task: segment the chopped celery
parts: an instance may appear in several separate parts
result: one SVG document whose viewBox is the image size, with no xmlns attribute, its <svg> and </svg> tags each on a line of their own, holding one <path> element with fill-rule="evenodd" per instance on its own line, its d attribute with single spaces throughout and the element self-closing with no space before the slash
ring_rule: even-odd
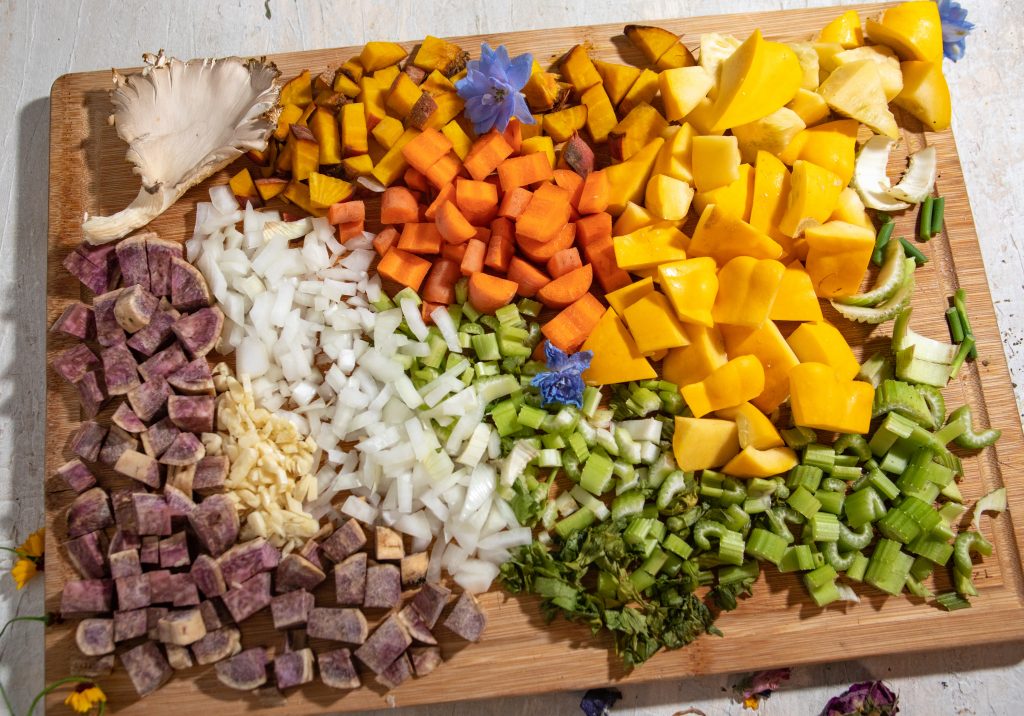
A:
<svg viewBox="0 0 1024 716">
<path fill-rule="evenodd" d="M 495 316 L 499 321 L 502 326 L 518 326 L 524 323 L 520 315 L 519 310 L 515 304 L 509 304 L 498 308 L 495 312 Z"/>
<path fill-rule="evenodd" d="M 491 410 L 490 416 L 500 436 L 504 437 L 512 434 L 519 430 L 521 426 L 517 418 L 516 410 L 514 402 L 509 399 L 496 404 Z"/>
<path fill-rule="evenodd" d="M 867 583 L 891 595 L 898 595 L 903 589 L 914 561 L 913 557 L 902 552 L 898 542 L 883 538 L 878 542 L 866 568 L 864 579 Z"/>
<path fill-rule="evenodd" d="M 542 468 L 561 467 L 561 455 L 559 449 L 542 449 L 539 453 L 537 459 L 537 465 Z"/>
<path fill-rule="evenodd" d="M 820 511 L 814 514 L 809 518 L 808 525 L 811 539 L 816 542 L 834 542 L 839 539 L 840 525 L 837 515 L 826 512 Z"/>
<path fill-rule="evenodd" d="M 953 553 L 953 545 L 946 541 L 932 538 L 928 535 L 921 535 L 908 545 L 908 549 L 911 553 L 927 559 L 936 564 L 942 565 L 946 564 Z"/>
<path fill-rule="evenodd" d="M 597 388 L 593 386 L 587 386 L 584 390 L 582 404 L 583 402 L 582 412 L 588 419 L 592 419 L 600 404 L 601 398 L 601 391 Z"/>
<path fill-rule="evenodd" d="M 587 508 L 584 507 L 568 516 L 556 523 L 555 530 L 562 539 L 568 538 L 572 533 L 590 526 L 595 520 L 595 514 Z"/>
<path fill-rule="evenodd" d="M 861 553 L 856 552 L 850 566 L 845 572 L 846 577 L 852 580 L 859 582 L 863 580 L 869 562 L 869 558 Z"/>
<path fill-rule="evenodd" d="M 607 491 L 611 485 L 613 474 L 613 465 L 611 460 L 597 453 L 592 453 L 585 463 L 580 476 L 580 485 L 593 495 L 600 495 Z"/>
<path fill-rule="evenodd" d="M 821 504 L 815 497 L 815 496 L 804 487 L 800 486 L 792 493 L 786 503 L 803 516 L 808 519 L 820 510 Z"/>
<path fill-rule="evenodd" d="M 809 491 L 816 491 L 819 487 L 823 476 L 823 472 L 820 468 L 809 465 L 796 465 L 789 472 L 787 478 L 786 484 L 792 491 L 802 486 Z"/>
<path fill-rule="evenodd" d="M 831 471 L 835 463 L 836 456 L 835 451 L 831 446 L 815 443 L 805 446 L 802 461 L 802 465 L 816 467 L 824 471 Z"/>
<path fill-rule="evenodd" d="M 612 501 L 611 508 L 611 512 L 612 518 L 616 520 L 638 514 L 643 510 L 645 501 L 645 496 L 643 492 L 633 490 L 619 495 Z"/>
<path fill-rule="evenodd" d="M 825 512 L 835 515 L 842 514 L 845 497 L 845 493 L 819 490 L 814 493 L 814 497 L 821 505 L 820 509 Z"/>
<path fill-rule="evenodd" d="M 683 559 L 687 559 L 691 556 L 693 549 L 687 542 L 675 534 L 668 534 L 662 541 L 662 545 L 665 549 Z"/>
<path fill-rule="evenodd" d="M 813 552 L 808 545 L 797 545 L 788 548 L 778 566 L 781 572 L 804 571 L 810 570 L 814 568 Z"/>
<path fill-rule="evenodd" d="M 782 430 L 780 433 L 787 446 L 794 450 L 799 450 L 817 441 L 817 434 L 813 429 L 800 426 Z"/>
<path fill-rule="evenodd" d="M 657 576 L 667 561 L 668 555 L 662 550 L 656 547 L 641 565 L 640 570 L 653 576 Z"/>
<path fill-rule="evenodd" d="M 541 435 L 541 443 L 543 448 L 560 450 L 565 448 L 567 444 L 564 438 L 559 433 L 554 433 L 550 434 Z"/>
<path fill-rule="evenodd" d="M 577 432 L 572 434 L 568 438 L 568 445 L 578 460 L 585 461 L 589 455 L 589 449 L 586 441 L 582 434 Z"/>
<path fill-rule="evenodd" d="M 856 379 L 869 383 L 877 389 L 882 382 L 893 375 L 893 367 L 891 361 L 888 356 L 881 352 L 876 352 L 862 364 L 858 373 Z"/>
<path fill-rule="evenodd" d="M 539 429 L 548 414 L 544 411 L 538 408 L 531 407 L 527 405 L 523 405 L 520 409 L 518 415 L 518 421 L 521 425 L 535 429 Z"/>
<path fill-rule="evenodd" d="M 478 360 L 487 361 L 494 361 L 502 359 L 502 355 L 499 349 L 497 337 L 494 333 L 487 333 L 479 335 L 475 335 L 471 337 L 471 346 Z"/>
<path fill-rule="evenodd" d="M 777 565 L 782 561 L 787 549 L 787 543 L 785 539 L 767 530 L 755 527 L 751 532 L 746 543 L 746 552 L 753 557 L 770 562 Z"/>
<path fill-rule="evenodd" d="M 875 456 L 880 457 L 888 452 L 898 439 L 910 437 L 915 426 L 914 422 L 897 413 L 889 413 L 877 429 L 869 442 L 869 446 Z"/>
<path fill-rule="evenodd" d="M 936 603 L 942 608 L 947 611 L 954 611 L 966 608 L 970 608 L 971 604 L 968 600 L 956 592 L 941 593 L 935 597 Z"/>
<path fill-rule="evenodd" d="M 543 307 L 539 302 L 526 298 L 522 298 L 518 304 L 518 309 L 520 314 L 533 318 L 539 316 Z"/>
</svg>

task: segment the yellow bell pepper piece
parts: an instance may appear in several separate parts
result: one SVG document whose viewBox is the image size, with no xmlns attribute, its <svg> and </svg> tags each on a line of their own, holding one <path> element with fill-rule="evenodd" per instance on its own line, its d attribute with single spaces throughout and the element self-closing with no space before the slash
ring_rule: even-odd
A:
<svg viewBox="0 0 1024 716">
<path fill-rule="evenodd" d="M 805 233 L 808 248 L 806 267 L 818 295 L 822 297 L 857 294 L 874 248 L 874 231 L 865 227 L 838 221 L 830 221 L 819 226 L 811 226 Z"/>
<path fill-rule="evenodd" d="M 689 240 L 682 232 L 671 226 L 649 226 L 626 235 L 613 237 L 613 246 L 618 266 L 627 271 L 654 267 L 665 262 L 682 260 L 686 259 L 686 250 Z"/>
<path fill-rule="evenodd" d="M 614 309 L 609 308 L 602 317 L 580 349 L 594 351 L 590 366 L 581 376 L 588 385 L 603 385 L 642 380 L 657 379 L 657 373 L 650 364 L 641 354 L 634 340 Z"/>
<path fill-rule="evenodd" d="M 786 210 L 779 225 L 780 231 L 788 236 L 796 238 L 802 236 L 807 227 L 824 223 L 834 210 L 841 192 L 845 185 L 840 177 L 831 171 L 805 160 L 794 161 Z"/>
<path fill-rule="evenodd" d="M 726 364 L 728 360 L 721 332 L 717 327 L 709 328 L 689 323 L 686 327 L 687 335 L 691 342 L 689 346 L 669 350 L 662 364 L 662 377 L 678 386 L 683 386 L 702 381 L 716 369 Z"/>
<path fill-rule="evenodd" d="M 640 353 L 647 354 L 666 349 L 689 345 L 689 340 L 682 325 L 676 317 L 669 301 L 663 294 L 653 291 L 646 294 L 625 309 L 623 317 Z"/>
<path fill-rule="evenodd" d="M 673 450 L 677 465 L 681 470 L 689 471 L 720 467 L 726 463 L 739 452 L 736 422 L 725 420 L 676 417 L 673 439 Z"/>
<path fill-rule="evenodd" d="M 658 266 L 659 285 L 671 302 L 680 321 L 687 323 L 697 324 L 710 328 L 713 324 L 711 312 L 718 290 L 717 266 L 711 257 L 700 257 L 681 261 L 662 264 Z"/>
<path fill-rule="evenodd" d="M 651 178 L 646 187 L 645 200 L 646 208 L 656 216 L 664 220 L 677 221 L 684 219 L 689 211 L 690 204 L 694 197 L 693 188 L 686 182 L 666 175 L 658 174 Z"/>
<path fill-rule="evenodd" d="M 822 321 L 823 317 L 819 301 L 810 277 L 799 261 L 793 261 L 787 266 L 769 316 L 772 321 Z"/>
<path fill-rule="evenodd" d="M 759 395 L 764 390 L 765 374 L 760 361 L 752 355 L 744 355 L 733 359 L 715 370 L 702 381 L 684 386 L 680 390 L 683 398 L 697 419 L 713 411 L 738 405 Z"/>
<path fill-rule="evenodd" d="M 658 136 L 637 152 L 626 161 L 608 166 L 604 170 L 609 182 L 609 197 L 608 212 L 614 216 L 621 214 L 628 202 L 641 203 L 645 189 L 655 161 L 666 140 Z"/>
<path fill-rule="evenodd" d="M 725 130 L 714 130 L 713 127 L 714 118 L 712 114 L 714 106 L 714 103 L 710 96 L 699 102 L 697 106 L 685 117 L 685 122 L 691 124 L 699 136 L 719 136 L 723 135 Z"/>
<path fill-rule="evenodd" d="M 835 220 L 861 226 L 874 232 L 874 226 L 870 218 L 867 214 L 866 209 L 857 192 L 851 187 L 847 187 L 841 193 L 835 209 L 830 217 L 830 221 Z"/>
<path fill-rule="evenodd" d="M 785 106 L 798 115 L 807 127 L 814 126 L 829 116 L 830 109 L 824 99 L 816 92 L 800 89 L 792 101 Z"/>
<path fill-rule="evenodd" d="M 819 63 L 818 56 L 811 42 L 792 42 L 787 44 L 796 54 L 802 70 L 801 89 L 812 91 L 818 87 L 819 83 Z"/>
<path fill-rule="evenodd" d="M 649 277 L 632 283 L 605 295 L 605 299 L 618 315 L 622 315 L 626 308 L 634 303 L 648 293 L 654 291 L 653 279 Z"/>
<path fill-rule="evenodd" d="M 741 161 L 737 138 L 733 136 L 695 136 L 692 140 L 691 154 L 695 188 L 702 193 L 731 183 L 739 178 L 739 168 Z"/>
<path fill-rule="evenodd" d="M 831 366 L 842 379 L 852 379 L 858 374 L 860 367 L 847 341 L 835 326 L 822 322 L 804 322 L 786 339 L 801 362 L 810 362 L 821 363 Z"/>
<path fill-rule="evenodd" d="M 718 275 L 719 288 L 712 314 L 715 322 L 757 328 L 767 320 L 781 283 L 785 268 L 780 262 L 769 259 L 758 259 L 748 256 L 737 256 L 721 268 Z"/>
<path fill-rule="evenodd" d="M 724 130 L 759 119 L 783 106 L 792 99 L 801 85 L 803 74 L 797 55 L 792 49 L 781 43 L 765 41 L 759 30 L 755 30 L 721 65 L 721 76 L 712 113 L 714 130 Z"/>
<path fill-rule="evenodd" d="M 765 450 L 775 447 L 780 447 L 785 444 L 779 433 L 768 417 L 749 401 L 736 406 L 716 411 L 716 417 L 733 420 L 737 423 L 739 444 L 741 448 L 751 447 L 758 450 Z"/>
<path fill-rule="evenodd" d="M 780 257 L 783 252 L 782 246 L 740 218 L 712 204 L 703 211 L 696 227 L 688 250 L 692 256 L 710 256 L 721 266 L 740 256 L 773 259 Z"/>
<path fill-rule="evenodd" d="M 949 89 L 941 68 L 941 62 L 906 61 L 900 65 L 903 78 L 903 89 L 893 101 L 897 106 L 903 108 L 933 131 L 942 131 L 950 127 L 951 107 Z"/>
<path fill-rule="evenodd" d="M 791 250 L 792 240 L 777 228 L 786 208 L 790 182 L 790 173 L 786 166 L 776 157 L 765 151 L 758 151 L 756 160 L 749 222 L 755 229 L 768 236 L 782 247 L 785 254 Z"/>
<path fill-rule="evenodd" d="M 822 29 L 817 38 L 818 42 L 837 43 L 848 49 L 862 46 L 864 41 L 860 17 L 855 10 L 849 10 L 833 20 Z"/>
<path fill-rule="evenodd" d="M 774 322 L 766 321 L 761 327 L 754 329 L 737 326 L 722 325 L 721 329 L 728 355 L 732 357 L 751 354 L 761 362 L 765 375 L 765 386 L 763 391 L 750 401 L 760 410 L 765 413 L 772 413 L 789 395 L 788 373 L 799 361 Z"/>
<path fill-rule="evenodd" d="M 839 376 L 831 366 L 813 362 L 799 364 L 790 371 L 790 400 L 794 422 L 799 426 L 843 433 L 865 434 L 870 428 L 874 389 L 870 383 L 854 380 L 846 380 Z"/>
<path fill-rule="evenodd" d="M 845 185 L 849 183 L 854 171 L 856 148 L 856 141 L 859 124 L 856 120 L 844 119 L 819 125 L 803 130 L 778 157 L 787 164 L 793 165 L 796 160 L 805 160 L 836 174 Z"/>
<path fill-rule="evenodd" d="M 941 62 L 943 55 L 943 45 L 941 21 L 937 3 L 927 0 L 911 1 L 886 9 L 877 20 L 868 19 L 864 28 L 869 39 L 876 43 L 888 46 L 894 50 L 905 60 L 917 60 L 931 62 Z"/>
<path fill-rule="evenodd" d="M 754 171 L 750 164 L 740 164 L 738 178 L 729 184 L 707 192 L 699 193 L 693 196 L 693 204 L 697 211 L 702 213 L 709 205 L 714 204 L 722 211 L 730 214 L 744 221 L 749 221 L 754 195 Z"/>
<path fill-rule="evenodd" d="M 662 137 L 666 140 L 657 157 L 652 173 L 656 175 L 663 174 L 693 185 L 692 160 L 692 139 L 696 135 L 692 125 L 685 123 L 681 125 L 671 125 L 663 131 Z"/>
<path fill-rule="evenodd" d="M 728 462 L 722 469 L 725 474 L 743 478 L 766 478 L 786 473 L 798 463 L 796 453 L 788 447 L 775 447 L 763 450 L 757 449 L 751 446 L 747 446 L 737 455 Z"/>
</svg>

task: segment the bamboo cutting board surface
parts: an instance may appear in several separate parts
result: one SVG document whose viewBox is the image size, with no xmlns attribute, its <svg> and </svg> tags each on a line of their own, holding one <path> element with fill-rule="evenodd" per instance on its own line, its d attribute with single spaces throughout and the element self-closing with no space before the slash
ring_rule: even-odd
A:
<svg viewBox="0 0 1024 716">
<path fill-rule="evenodd" d="M 948 614 L 911 597 L 893 598 L 860 584 L 861 603 L 815 607 L 797 578 L 770 570 L 755 586 L 754 596 L 716 622 L 726 637 L 705 636 L 683 650 L 661 653 L 631 673 L 624 672 L 608 638 L 592 638 L 587 628 L 560 620 L 546 625 L 534 598 L 511 597 L 496 587 L 482 599 L 490 621 L 482 643 L 467 645 L 441 635 L 445 664 L 427 678 L 411 680 L 389 694 L 371 684 L 353 692 L 332 691 L 317 682 L 282 696 L 233 692 L 219 685 L 212 667 L 197 667 L 177 674 L 162 690 L 139 702 L 121 665 L 100 680 L 114 711 L 160 715 L 211 707 L 234 714 L 258 708 L 281 714 L 348 711 L 592 687 L 623 681 L 632 683 L 701 674 L 742 671 L 1024 638 L 1024 538 L 1012 515 L 1024 513 L 1024 492 L 1005 482 L 1024 468 L 1024 441 L 952 132 L 924 133 L 914 119 L 898 115 L 905 140 L 889 171 L 896 175 L 907 151 L 934 144 L 939 156 L 938 192 L 946 198 L 945 232 L 923 248 L 932 260 L 918 271 L 913 328 L 929 336 L 944 338 L 946 298 L 961 285 L 967 290 L 980 360 L 967 366 L 945 391 L 949 405 L 971 404 L 978 423 L 1003 429 L 998 445 L 964 460 L 963 493 L 968 503 L 998 486 L 1008 486 L 1010 513 L 983 523 L 983 533 L 994 541 L 995 554 L 976 565 L 974 577 L 981 593 L 972 608 Z M 66 74 L 54 83 L 51 96 L 48 287 L 47 318 L 52 323 L 71 300 L 89 299 L 60 263 L 79 241 L 82 213 L 110 213 L 128 204 L 140 186 L 124 159 L 125 147 L 109 124 L 109 72 Z M 59 611 L 62 584 L 77 577 L 59 547 L 66 537 L 64 513 L 74 495 L 53 472 L 70 457 L 66 442 L 81 420 L 74 390 L 48 372 L 46 456 L 47 560 L 46 581 L 47 611 Z M 578 42 L 591 43 L 594 57 L 643 66 L 643 60 L 622 35 L 621 24 L 458 38 L 458 42 L 475 56 L 480 42 L 504 43 L 513 55 L 528 51 L 545 65 Z M 694 50 L 702 32 L 724 32 L 743 37 L 758 27 L 770 40 L 806 40 L 839 12 L 835 7 L 823 9 L 695 18 L 654 23 L 682 34 Z M 196 203 L 207 199 L 208 186 L 228 181 L 226 170 L 195 188 L 150 226 L 163 237 L 183 240 L 191 235 Z M 75 672 L 74 622 L 46 629 L 46 666 L 48 682 Z M 360 47 L 280 54 L 273 57 L 287 79 L 307 67 L 318 73 L 358 53 Z M 243 647 L 266 645 L 281 651 L 285 642 L 264 613 L 244 623 Z M 827 317 L 838 324 L 850 340 L 870 354 L 889 330 L 850 324 L 828 310 Z M 913 236 L 914 211 L 898 220 L 896 235 Z M 49 359 L 70 345 L 68 338 L 49 336 Z M 99 471 L 101 485 L 118 486 L 116 475 Z M 334 600 L 326 589 L 317 602 L 328 605 Z M 56 707 L 64 694 L 51 694 L 47 704 Z M 937 589 L 949 590 L 948 578 L 942 574 Z M 878 5 L 862 7 L 862 17 L 878 10 Z"/>
</svg>

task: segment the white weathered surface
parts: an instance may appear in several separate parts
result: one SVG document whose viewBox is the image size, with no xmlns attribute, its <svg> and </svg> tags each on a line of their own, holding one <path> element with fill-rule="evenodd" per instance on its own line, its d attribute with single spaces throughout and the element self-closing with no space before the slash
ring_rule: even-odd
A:
<svg viewBox="0 0 1024 716">
<path fill-rule="evenodd" d="M 44 317 L 49 87 L 63 73 L 138 64 L 142 52 L 164 48 L 178 57 L 266 53 L 360 44 L 369 39 L 416 39 L 428 33 L 442 36 L 734 12 L 828 5 L 827 0 L 666 1 L 608 0 L 550 3 L 532 0 L 392 1 L 352 0 L 348 2 L 259 0 L 167 2 L 80 0 L 0 0 L 0 94 L 7 110 L 0 115 L 0 303 L 3 312 L 0 335 L 0 544 L 13 545 L 43 523 Z M 946 62 L 954 99 L 954 126 L 1019 405 L 1024 404 L 1024 228 L 1024 181 L 1024 99 L 1017 80 L 1024 63 L 1024 23 L 1016 0 L 962 0 L 978 28 L 969 40 L 966 58 L 956 65 Z M 967 651 L 954 650 L 936 633 L 935 652 L 917 656 L 847 662 L 796 671 L 790 684 L 762 707 L 765 714 L 817 714 L 829 696 L 857 679 L 886 678 L 898 688 L 907 714 L 1019 714 L 1024 681 L 1020 644 Z M 743 709 L 730 699 L 730 687 L 739 677 L 725 676 L 627 688 L 616 713 L 668 714 L 694 705 L 709 714 L 739 714 Z M 23 713 L 42 684 L 42 641 L 37 623 L 17 624 L 0 645 L 0 679 L 12 696 L 16 713 Z M 406 710 L 408 716 L 443 716 L 473 712 L 507 716 L 518 714 L 578 714 L 579 693 Z M 17 614 L 39 614 L 42 608 L 42 579 L 18 594 L 6 573 L 0 580 L 0 623 Z"/>
</svg>

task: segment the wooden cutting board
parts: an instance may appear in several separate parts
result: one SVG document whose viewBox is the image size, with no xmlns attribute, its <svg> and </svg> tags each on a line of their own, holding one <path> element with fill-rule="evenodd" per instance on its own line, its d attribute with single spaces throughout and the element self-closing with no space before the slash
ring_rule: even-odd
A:
<svg viewBox="0 0 1024 716">
<path fill-rule="evenodd" d="M 814 607 L 797 578 L 771 570 L 755 585 L 755 596 L 717 621 L 726 637 L 704 637 L 683 650 L 661 653 L 631 674 L 624 671 L 607 638 L 592 638 L 587 628 L 559 620 L 546 625 L 533 598 L 513 598 L 496 589 L 482 598 L 490 621 L 483 643 L 468 646 L 446 637 L 442 642 L 446 663 L 428 678 L 411 680 L 390 694 L 373 685 L 351 692 L 331 691 L 317 682 L 284 697 L 235 693 L 219 685 L 210 666 L 183 671 L 159 692 L 139 702 L 121 666 L 100 681 L 115 712 L 171 714 L 202 707 L 237 713 L 257 708 L 283 714 L 347 711 L 602 686 L 614 682 L 639 682 L 697 674 L 733 672 L 1024 638 L 1024 569 L 1021 562 L 1022 536 L 1012 514 L 1024 514 L 1024 490 L 1009 486 L 1010 513 L 984 523 L 983 532 L 993 540 L 996 554 L 976 566 L 974 577 L 981 593 L 971 609 L 948 613 L 909 597 L 892 598 L 862 584 L 860 603 Z M 934 144 L 939 156 L 938 190 L 946 199 L 946 231 L 923 248 L 932 260 L 918 272 L 913 328 L 927 335 L 944 339 L 947 299 L 958 286 L 967 289 L 980 360 L 967 366 L 945 391 L 949 405 L 971 404 L 978 422 L 1004 430 L 998 446 L 966 459 L 962 492 L 970 502 L 1024 471 L 1024 443 L 954 139 L 951 133 L 923 133 L 914 119 L 903 116 L 904 146 L 910 150 Z M 93 72 L 65 75 L 54 82 L 51 98 L 48 318 L 52 323 L 70 301 L 86 298 L 77 281 L 64 271 L 60 263 L 79 241 L 82 213 L 108 213 L 127 205 L 139 188 L 124 158 L 125 147 L 108 124 L 110 73 Z M 73 497 L 53 471 L 70 456 L 66 441 L 81 419 L 75 393 L 52 372 L 48 372 L 46 486 L 47 524 L 46 609 L 59 612 L 62 584 L 76 576 L 59 547 L 66 536 L 64 512 Z M 475 56 L 480 42 L 504 43 L 513 55 L 528 51 L 546 64 L 577 43 L 590 43 L 594 57 L 643 66 L 643 60 L 623 36 L 620 24 L 458 38 L 458 42 Z M 683 34 L 694 50 L 702 32 L 722 32 L 744 37 L 757 27 L 771 40 L 807 40 L 840 11 L 825 9 L 696 18 L 655 23 Z M 209 186 L 228 181 L 223 171 L 189 193 L 150 226 L 162 236 L 182 240 L 191 235 L 196 202 L 206 200 Z M 75 672 L 74 622 L 47 628 L 46 669 L 48 682 Z M 321 72 L 360 52 L 358 47 L 282 54 L 273 57 L 287 79 L 306 67 Z M 283 648 L 284 641 L 265 614 L 245 623 L 243 645 Z M 830 314 L 852 342 L 874 350 L 889 331 L 851 324 Z M 913 212 L 898 221 L 897 235 L 913 236 Z M 50 335 L 48 358 L 69 346 L 67 339 Z M 906 154 L 902 149 L 889 170 L 896 175 Z M 117 486 L 115 475 L 101 473 L 101 484 Z M 64 694 L 51 695 L 47 704 L 56 707 Z M 862 16 L 878 11 L 878 5 L 862 8 Z M 328 589 L 317 603 L 333 602 Z M 950 589 L 944 574 L 937 589 Z"/>
</svg>

